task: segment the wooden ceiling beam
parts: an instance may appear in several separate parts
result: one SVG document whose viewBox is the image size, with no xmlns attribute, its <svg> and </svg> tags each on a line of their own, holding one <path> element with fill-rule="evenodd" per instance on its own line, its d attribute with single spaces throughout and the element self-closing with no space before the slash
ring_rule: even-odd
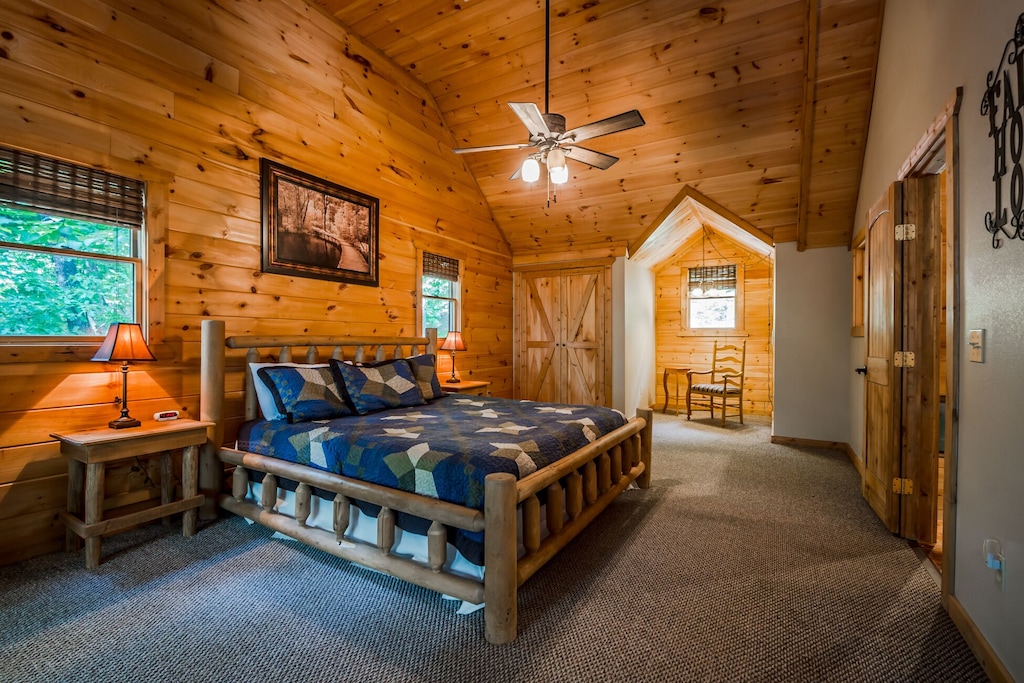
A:
<svg viewBox="0 0 1024 683">
<path fill-rule="evenodd" d="M 810 180 L 813 167 L 813 148 L 815 117 L 816 109 L 815 105 L 818 55 L 818 29 L 820 0 L 808 0 L 806 26 L 804 37 L 805 52 L 804 67 L 805 78 L 804 91 L 803 114 L 801 126 L 801 172 L 797 212 L 797 251 L 803 251 L 807 248 L 808 206 L 810 199 Z"/>
</svg>

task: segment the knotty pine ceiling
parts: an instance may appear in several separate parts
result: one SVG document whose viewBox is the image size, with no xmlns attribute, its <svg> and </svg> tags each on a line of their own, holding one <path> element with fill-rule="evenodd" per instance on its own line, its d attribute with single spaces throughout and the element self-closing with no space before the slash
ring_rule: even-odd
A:
<svg viewBox="0 0 1024 683">
<path fill-rule="evenodd" d="M 647 122 L 643 127 L 589 140 L 583 146 L 621 158 L 605 172 L 570 161 L 570 177 L 549 207 L 544 179 L 531 185 L 509 178 L 526 156 L 526 150 L 488 151 L 463 156 L 517 257 L 535 252 L 621 250 L 656 227 L 655 221 L 687 185 L 779 241 L 798 241 L 798 248 L 848 245 L 852 230 L 877 59 L 883 0 L 728 0 L 697 2 L 682 0 L 551 0 L 550 111 L 565 115 L 568 129 L 637 108 Z M 533 102 L 544 110 L 544 0 L 314 0 L 321 8 L 418 78 L 433 95 L 459 147 L 526 142 L 529 135 L 508 106 L 509 101 Z"/>
</svg>

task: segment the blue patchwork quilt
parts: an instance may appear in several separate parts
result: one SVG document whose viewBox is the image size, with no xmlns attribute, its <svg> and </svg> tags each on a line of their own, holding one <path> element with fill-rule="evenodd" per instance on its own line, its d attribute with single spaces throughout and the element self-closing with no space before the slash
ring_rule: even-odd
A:
<svg viewBox="0 0 1024 683">
<path fill-rule="evenodd" d="M 238 449 L 314 467 L 340 475 L 483 510 L 485 476 L 504 471 L 521 478 L 550 464 L 625 424 L 625 420 L 619 412 L 601 407 L 515 401 L 508 399 L 452 394 L 423 405 L 391 409 L 371 414 L 290 424 L 283 420 L 249 422 L 240 427 Z M 458 530 L 452 541 L 469 560 L 482 565 L 482 535 Z M 407 515 L 397 515 L 400 528 L 424 534 L 429 523 Z M 360 504 L 366 513 L 376 515 L 376 506 Z"/>
</svg>

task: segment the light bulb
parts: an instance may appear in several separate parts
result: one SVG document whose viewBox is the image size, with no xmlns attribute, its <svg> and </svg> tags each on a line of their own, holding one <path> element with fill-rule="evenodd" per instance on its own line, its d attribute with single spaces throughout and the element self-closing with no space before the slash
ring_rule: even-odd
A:
<svg viewBox="0 0 1024 683">
<path fill-rule="evenodd" d="M 551 182 L 555 184 L 563 184 L 567 182 L 569 173 L 568 172 L 568 167 L 564 164 L 560 167 L 550 168 L 549 171 Z"/>
<path fill-rule="evenodd" d="M 538 161 L 532 157 L 528 157 L 523 163 L 521 170 L 521 176 L 524 182 L 529 183 L 537 181 L 540 175 L 540 167 Z"/>
</svg>

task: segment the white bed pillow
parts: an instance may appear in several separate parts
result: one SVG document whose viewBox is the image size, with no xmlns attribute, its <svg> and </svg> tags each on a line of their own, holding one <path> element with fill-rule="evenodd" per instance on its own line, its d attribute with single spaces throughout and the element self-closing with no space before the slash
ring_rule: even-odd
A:
<svg viewBox="0 0 1024 683">
<path fill-rule="evenodd" d="M 254 383 L 258 403 L 263 417 L 268 420 L 277 420 L 286 419 L 287 416 L 279 412 L 271 389 L 259 376 L 257 371 L 261 368 L 268 367 L 296 367 L 325 368 L 330 367 L 328 363 L 318 364 L 294 363 L 273 363 L 248 363 Z"/>
</svg>

